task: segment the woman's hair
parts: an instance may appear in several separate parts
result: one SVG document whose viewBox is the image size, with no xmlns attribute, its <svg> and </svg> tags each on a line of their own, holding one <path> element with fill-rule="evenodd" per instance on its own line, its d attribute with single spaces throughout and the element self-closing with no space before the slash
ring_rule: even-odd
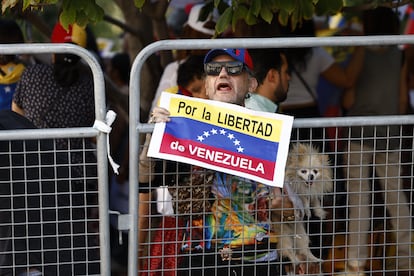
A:
<svg viewBox="0 0 414 276">
<path fill-rule="evenodd" d="M 187 87 L 192 80 L 196 79 L 203 79 L 204 77 L 204 56 L 200 55 L 190 55 L 179 67 L 177 73 L 177 84 L 182 87 Z"/>
<path fill-rule="evenodd" d="M 19 26 L 15 21 L 6 19 L 0 19 L 0 44 L 22 43 L 24 43 L 24 37 L 20 27 Z M 14 61 L 16 60 L 16 55 L 0 55 L 0 64 L 4 65 Z"/>
<path fill-rule="evenodd" d="M 24 43 L 24 37 L 22 32 L 19 26 L 15 21 L 11 20 L 4 19 L 0 19 L 0 44 L 20 43 Z"/>
<path fill-rule="evenodd" d="M 249 52 L 253 60 L 254 68 L 254 75 L 257 80 L 259 84 L 263 84 L 265 78 L 267 74 L 270 69 L 274 69 L 280 72 L 283 62 L 281 55 L 284 54 L 284 49 L 272 48 L 266 48 L 264 49 L 249 49 Z"/>
<path fill-rule="evenodd" d="M 119 72 L 119 76 L 122 80 L 124 83 L 128 84 L 130 79 L 130 68 L 131 70 L 130 58 L 128 54 L 123 52 L 121 53 L 117 53 L 111 58 L 110 62 L 112 69 L 117 71 Z"/>
<path fill-rule="evenodd" d="M 79 78 L 81 69 L 80 66 L 78 66 L 80 58 L 79 56 L 72 54 L 55 54 L 55 59 L 53 67 L 54 72 L 54 76 L 57 83 L 62 86 L 65 87 L 69 86 L 76 82 Z"/>
<path fill-rule="evenodd" d="M 63 87 L 67 87 L 73 84 L 86 73 L 89 73 L 89 66 L 85 71 L 86 66 L 80 61 L 81 59 L 78 55 L 65 53 L 54 54 L 54 60 L 53 69 L 56 82 Z M 97 58 L 100 63 L 101 63 L 98 47 L 95 36 L 89 27 L 83 28 L 73 24 L 73 28 L 68 32 L 61 27 L 60 23 L 57 23 L 53 31 L 51 41 L 55 43 L 60 43 L 64 42 L 68 43 L 72 43 L 85 48 Z"/>
</svg>

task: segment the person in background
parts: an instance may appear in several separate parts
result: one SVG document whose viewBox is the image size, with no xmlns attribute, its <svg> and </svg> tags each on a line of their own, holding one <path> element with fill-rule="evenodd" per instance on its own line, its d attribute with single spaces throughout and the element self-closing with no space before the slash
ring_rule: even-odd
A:
<svg viewBox="0 0 414 276">
<path fill-rule="evenodd" d="M 189 12 L 194 4 L 199 4 L 203 2 L 202 0 L 170 0 L 168 8 L 166 14 L 166 18 L 167 24 L 170 30 L 172 37 L 180 37 L 183 31 L 183 27 L 188 19 Z"/>
<path fill-rule="evenodd" d="M 285 54 L 278 49 L 250 49 L 249 52 L 251 55 L 255 65 L 255 70 L 254 75 L 258 82 L 258 86 L 255 92 L 248 93 L 245 103 L 245 106 L 250 109 L 269 112 L 277 112 L 279 104 L 287 98 L 288 91 L 289 89 L 290 75 L 288 63 Z"/>
<path fill-rule="evenodd" d="M 215 26 L 216 22 L 214 17 L 211 13 L 206 20 L 202 21 L 199 20 L 200 13 L 204 5 L 205 4 L 197 4 L 192 7 L 189 14 L 188 19 L 184 27 L 182 36 L 180 38 L 186 39 L 195 38 L 193 39 L 212 38 L 215 33 Z M 161 93 L 166 89 L 173 87 L 177 85 L 177 71 L 180 64 L 190 55 L 205 55 L 206 51 L 202 50 L 179 50 L 176 54 L 176 60 L 167 65 L 164 70 L 162 75 L 153 101 L 152 107 L 156 107 Z"/>
<path fill-rule="evenodd" d="M 285 101 L 280 104 L 280 112 L 298 118 L 305 118 L 320 117 L 319 102 L 317 92 L 317 85 L 321 75 L 330 83 L 341 88 L 349 88 L 354 84 L 362 66 L 362 48 L 357 46 L 349 62 L 345 68 L 341 67 L 327 51 L 321 47 L 307 47 L 305 48 L 292 48 L 287 50 L 287 57 L 289 61 L 292 74 L 289 93 Z M 292 130 L 292 139 L 310 143 L 322 150 L 327 146 L 323 139 L 326 135 L 324 129 L 318 128 L 301 128 Z M 290 26 L 286 26 L 282 31 L 283 36 L 292 37 L 315 37 L 315 24 L 312 18 L 308 20 L 304 20 L 292 31 Z"/>
<path fill-rule="evenodd" d="M 93 125 L 94 119 L 94 110 L 93 81 L 91 73 L 85 74 L 86 69 L 80 61 L 80 57 L 72 54 L 53 54 L 53 65 L 43 64 L 36 64 L 29 67 L 25 70 L 17 86 L 12 105 L 13 110 L 25 116 L 35 124 L 39 128 L 80 127 Z M 85 47 L 86 45 L 86 33 L 84 29 L 76 25 L 70 27 L 69 34 L 60 24 L 56 24 L 52 34 L 51 41 L 55 43 L 73 43 Z"/>
<path fill-rule="evenodd" d="M 120 52 L 122 53 L 117 53 L 111 58 L 107 67 L 106 71 L 111 80 L 115 83 L 121 93 L 127 95 L 129 94 L 129 84 L 130 72 L 131 64 L 129 55 L 126 53 Z"/>
<path fill-rule="evenodd" d="M 292 72 L 292 78 L 290 84 L 290 91 L 285 101 L 280 105 L 282 112 L 299 118 L 318 117 L 320 116 L 316 91 L 318 81 L 321 75 L 331 83 L 339 87 L 346 88 L 352 87 L 356 80 L 361 70 L 362 64 L 362 51 L 360 46 L 356 48 L 347 66 L 343 69 L 323 47 L 311 47 L 309 48 L 292 48 L 287 51 L 287 57 L 289 61 Z M 284 36 L 291 37 L 315 37 L 315 22 L 311 19 L 302 21 L 301 25 L 296 27 L 292 32 L 289 25 L 283 29 Z"/>
<path fill-rule="evenodd" d="M 345 89 L 330 82 L 321 75 L 317 87 L 318 103 L 321 116 L 326 117 L 339 117 L 343 116 L 342 107 L 342 99 Z M 329 18 L 329 24 L 319 24 L 319 28 L 317 31 L 318 37 L 342 36 L 362 35 L 362 24 L 360 21 L 360 17 L 356 15 L 352 17 L 350 17 L 342 13 L 340 13 Z M 346 68 L 347 64 L 352 57 L 355 46 L 325 46 L 324 48 L 335 60 L 342 68 Z M 334 136 L 332 132 L 332 137 Z"/>
<path fill-rule="evenodd" d="M 58 128 L 89 127 L 93 125 L 95 120 L 94 85 L 91 70 L 81 61 L 80 57 L 74 54 L 59 53 L 52 55 L 53 64 L 36 64 L 26 67 L 17 85 L 12 104 L 12 110 L 26 117 L 38 128 Z M 72 201 L 78 200 L 75 206 L 71 206 L 74 213 L 82 213 L 75 216 L 84 217 L 87 209 L 87 218 L 92 220 L 87 222 L 87 226 L 83 225 L 83 231 L 98 231 L 96 224 L 98 214 L 96 193 L 97 189 L 97 178 L 95 147 L 93 139 L 73 138 L 66 139 L 62 138 L 54 140 L 56 149 L 62 151 L 67 151 L 66 160 L 70 166 L 70 174 L 74 185 L 79 186 L 79 193 L 72 195 Z M 75 24 L 69 26 L 67 31 L 61 24 L 57 23 L 52 30 L 51 43 L 71 43 L 83 47 L 87 46 L 87 37 L 85 29 Z M 87 264 L 81 274 L 98 273 L 100 267 L 95 264 Z M 95 248 L 85 252 L 85 258 L 92 259 L 98 258 L 98 253 Z M 73 243 L 73 247 L 85 249 L 85 245 L 81 239 Z M 97 244 L 98 240 L 90 240 L 90 245 Z M 88 196 L 79 196 L 80 192 L 85 192 Z M 77 220 L 73 218 L 73 223 L 78 224 Z M 85 223 L 79 220 L 79 224 Z"/>
<path fill-rule="evenodd" d="M 106 93 L 107 101 L 109 105 L 109 109 L 113 109 L 117 113 L 119 120 L 124 122 L 124 123 L 128 124 L 129 117 L 128 112 L 129 86 L 131 63 L 129 55 L 125 52 L 121 52 L 114 54 L 107 63 L 105 69 L 106 74 L 105 79 L 106 83 L 105 83 L 107 91 Z"/>
<path fill-rule="evenodd" d="M 115 131 L 111 132 L 111 146 L 114 151 L 112 154 L 120 154 L 116 152 L 119 144 L 122 143 L 123 138 L 128 128 L 128 109 L 126 109 L 114 98 L 119 98 L 121 97 L 126 100 L 129 98 L 129 89 L 130 71 L 131 65 L 129 55 L 126 53 L 116 53 L 109 61 L 106 68 L 107 81 L 109 85 L 107 94 L 108 108 L 113 110 L 118 114 L 117 119 L 112 127 Z M 118 160 L 119 163 L 122 160 Z"/>
<path fill-rule="evenodd" d="M 13 96 L 18 82 L 26 66 L 22 62 L 17 55 L 0 55 L 0 110 L 11 109 Z M 11 20 L 4 19 L 0 19 L 0 44 L 24 43 L 24 37 L 22 32 L 19 26 L 15 21 Z"/>
<path fill-rule="evenodd" d="M 401 142 L 398 138 L 401 134 L 400 126 L 396 125 L 389 126 L 368 126 L 348 128 L 343 134 L 350 138 L 344 153 L 344 169 L 348 200 L 348 227 L 346 268 L 344 274 L 354 276 L 370 275 L 366 266 L 367 262 L 370 258 L 369 233 L 374 209 L 372 185 L 376 178 L 383 196 L 387 214 L 391 223 L 396 253 L 393 267 L 387 265 L 386 269 L 397 275 L 412 275 L 414 266 L 414 259 L 412 245 L 412 234 L 411 209 L 403 189 L 403 184 L 401 162 Z M 406 114 L 408 109 L 408 92 L 407 65 L 404 58 L 404 53 L 395 45 L 388 46 L 370 46 L 364 47 L 363 67 L 354 87 L 345 94 L 345 104 L 346 116 L 366 116 Z M 365 35 L 394 35 L 399 34 L 399 18 L 391 8 L 379 7 L 372 10 L 367 10 L 362 13 L 363 28 Z"/>
<path fill-rule="evenodd" d="M 193 97 L 202 98 L 206 99 L 207 97 L 205 93 L 205 85 L 204 81 L 205 77 L 203 64 L 204 56 L 202 55 L 189 55 L 184 62 L 180 64 L 177 71 L 177 85 L 169 88 L 165 89 L 166 92 L 178 94 Z"/>
<path fill-rule="evenodd" d="M 129 211 L 129 174 L 129 135 L 127 111 L 113 99 L 123 97 L 128 100 L 129 95 L 130 63 L 130 59 L 127 53 L 120 52 L 115 54 L 110 60 L 106 68 L 106 73 L 109 78 L 108 82 L 111 82 L 111 87 L 107 86 L 107 90 L 108 109 L 113 111 L 117 114 L 117 118 L 112 125 L 112 130 L 109 136 L 111 147 L 111 155 L 116 163 L 120 165 L 118 175 L 114 174 L 112 168 L 109 169 L 109 179 L 110 183 L 109 200 L 109 205 L 110 209 L 126 215 Z M 117 214 L 110 216 L 111 253 L 112 263 L 112 275 L 123 275 L 127 273 L 128 250 L 128 235 L 127 231 L 118 232 Z M 119 242 L 122 237 L 122 243 Z"/>
<path fill-rule="evenodd" d="M 291 76 L 290 77 L 289 63 L 285 54 L 285 49 L 249 49 L 249 53 L 251 54 L 255 68 L 254 75 L 258 82 L 258 86 L 255 91 L 248 94 L 245 100 L 245 107 L 255 110 L 269 112 L 273 113 L 278 111 L 278 105 L 287 98 Z M 294 206 L 294 202 L 301 199 L 296 197 L 293 201 L 289 198 L 295 196 L 293 194 L 288 197 L 281 188 L 273 187 L 272 190 L 274 197 L 271 202 L 272 206 L 281 206 L 280 208 L 284 210 L 284 216 L 289 216 L 289 211 L 293 208 L 298 209 L 301 207 Z M 305 266 L 298 266 L 298 272 L 310 271 L 315 272 L 320 270 L 318 263 L 308 263 L 306 269 Z M 289 273 L 294 271 L 292 264 L 287 263 L 283 268 Z M 298 256 L 304 260 L 306 262 L 306 256 Z"/>
<path fill-rule="evenodd" d="M 180 275 L 229 275 L 280 275 L 280 264 L 278 263 L 274 237 L 271 232 L 268 217 L 265 213 L 271 208 L 280 208 L 267 199 L 272 193 L 270 187 L 247 179 L 209 170 L 198 168 L 192 170 L 191 179 L 200 185 L 204 190 L 211 186 L 212 198 L 204 198 L 206 204 L 205 209 L 200 211 L 205 215 L 192 218 L 184 236 L 177 238 L 188 246 L 181 249 L 188 252 L 176 272 Z M 204 60 L 206 77 L 206 92 L 209 99 L 244 106 L 246 93 L 256 91 L 257 81 L 253 75 L 253 61 L 246 49 L 213 49 L 207 53 Z M 169 111 L 164 108 L 155 107 L 149 122 L 169 122 Z M 227 219 L 231 219 L 236 210 L 243 214 L 234 219 L 232 224 L 222 224 Z M 191 205 L 201 200 L 192 198 L 184 198 Z M 235 256 L 228 257 L 225 252 L 234 252 Z M 199 177 L 201 182 L 195 181 L 193 177 Z M 214 226 L 210 223 L 214 221 L 218 223 Z M 298 272 L 305 273 L 302 267 Z M 152 167 L 148 163 L 146 167 Z M 244 194 L 238 196 L 238 192 Z M 206 183 L 207 179 L 212 182 Z M 183 214 L 178 211 L 179 216 Z M 257 206 L 261 206 L 259 211 Z M 209 235 L 214 232 L 214 236 Z"/>
<path fill-rule="evenodd" d="M 163 216 L 160 224 L 157 229 L 153 229 L 153 236 L 149 254 L 151 256 L 145 264 L 146 268 L 143 270 L 157 270 L 162 269 L 166 270 L 170 269 L 175 270 L 179 261 L 174 252 L 175 242 L 180 230 L 174 229 L 177 224 L 182 224 L 182 220 L 178 217 L 174 216 Z M 180 64 L 177 74 L 177 86 L 172 87 L 165 90 L 166 92 L 193 97 L 206 99 L 204 64 L 204 56 L 200 55 L 190 55 L 184 62 Z M 181 173 L 190 172 L 190 165 L 170 161 L 158 162 L 155 168 L 156 177 L 148 179 L 150 173 L 149 169 L 150 167 L 148 159 L 146 156 L 148 147 L 144 146 L 140 156 L 139 170 L 140 182 L 140 187 L 146 187 L 151 186 L 152 190 L 159 186 L 163 186 L 166 183 L 173 183 L 177 168 L 179 168 Z M 151 190 L 140 190 L 140 195 L 148 201 Z M 145 208 L 140 208 L 140 220 L 144 219 L 146 214 L 141 211 L 148 210 Z M 145 144 L 148 145 L 151 138 L 151 134 L 147 134 Z M 164 252 L 164 257 L 162 260 L 158 257 Z M 166 177 L 161 177 L 163 171 Z M 155 184 L 149 186 L 150 181 Z M 161 239 L 164 243 L 160 244 Z M 165 276 L 169 272 L 165 272 Z"/>
</svg>

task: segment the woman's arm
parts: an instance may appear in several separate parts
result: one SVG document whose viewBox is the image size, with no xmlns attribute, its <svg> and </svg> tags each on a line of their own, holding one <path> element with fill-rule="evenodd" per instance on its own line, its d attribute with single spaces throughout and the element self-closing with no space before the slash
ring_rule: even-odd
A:
<svg viewBox="0 0 414 276">
<path fill-rule="evenodd" d="M 25 114 L 24 110 L 20 107 L 13 101 L 12 102 L 12 111 L 13 111 L 20 114 L 20 115 L 24 116 Z"/>
<path fill-rule="evenodd" d="M 350 88 L 354 86 L 359 76 L 363 66 L 364 55 L 365 51 L 363 46 L 355 47 L 354 51 L 347 66 L 343 68 L 336 62 L 331 65 L 328 69 L 321 73 L 321 74 L 326 80 L 335 85 L 342 88 Z"/>
</svg>

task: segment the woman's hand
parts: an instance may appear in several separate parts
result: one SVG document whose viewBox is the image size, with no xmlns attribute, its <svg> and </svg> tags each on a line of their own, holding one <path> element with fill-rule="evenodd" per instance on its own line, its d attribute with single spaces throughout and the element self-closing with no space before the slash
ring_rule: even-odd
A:
<svg viewBox="0 0 414 276">
<path fill-rule="evenodd" d="M 274 187 L 272 193 L 273 196 L 270 202 L 270 207 L 272 210 L 273 216 L 271 217 L 277 221 L 293 221 L 296 219 L 295 214 L 295 209 L 293 204 L 289 197 L 280 190 L 282 189 L 278 187 Z"/>
<path fill-rule="evenodd" d="M 170 117 L 170 112 L 166 109 L 162 107 L 155 107 L 151 113 L 150 120 L 149 118 L 149 123 L 156 123 L 165 122 L 169 122 L 170 120 L 169 115 Z"/>
<path fill-rule="evenodd" d="M 298 256 L 303 262 L 299 263 L 301 264 L 296 265 L 295 269 L 293 269 L 293 265 L 289 264 L 285 265 L 285 270 L 288 274 L 293 275 L 314 275 L 321 274 L 321 267 L 320 263 L 316 262 L 307 262 L 306 256 L 302 254 L 298 255 Z"/>
</svg>

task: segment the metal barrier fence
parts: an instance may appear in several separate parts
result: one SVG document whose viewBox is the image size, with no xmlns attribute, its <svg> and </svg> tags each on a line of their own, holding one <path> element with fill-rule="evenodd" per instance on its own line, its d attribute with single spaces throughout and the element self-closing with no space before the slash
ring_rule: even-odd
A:
<svg viewBox="0 0 414 276">
<path fill-rule="evenodd" d="M 332 174 L 333 190 L 326 193 L 322 200 L 322 205 L 328 215 L 323 220 L 315 216 L 318 212 L 317 207 L 311 205 L 312 217 L 304 217 L 305 228 L 311 242 L 309 246 L 313 255 L 324 260 L 320 265 L 321 275 L 332 275 L 345 269 L 346 251 L 353 247 L 350 243 L 352 236 L 361 239 L 360 235 L 365 233 L 368 253 L 364 258 L 362 251 L 357 253 L 357 261 L 366 260 L 365 271 L 373 275 L 388 275 L 402 270 L 403 264 L 412 254 L 412 239 L 410 223 L 412 219 L 413 161 L 412 147 L 414 142 L 413 135 L 413 117 L 405 117 L 383 118 L 381 122 L 386 125 L 387 132 L 395 126 L 397 135 L 362 139 L 362 145 L 355 138 L 349 138 L 347 134 L 356 128 L 367 130 L 372 124 L 377 132 L 383 126 L 375 125 L 378 118 L 347 120 L 336 120 L 339 125 L 343 123 L 344 127 L 321 128 L 322 135 L 311 139 L 292 139 L 292 144 L 299 142 L 316 146 L 321 150 L 317 153 L 312 153 L 312 157 L 318 160 L 309 161 L 306 154 L 299 150 L 291 152 L 290 156 L 298 161 L 289 168 L 295 172 L 302 170 L 313 170 L 315 175 L 313 186 L 318 185 L 322 187 L 328 183 L 322 177 Z M 183 272 L 185 268 L 175 268 L 175 262 L 182 262 L 186 257 L 191 258 L 190 268 L 194 269 L 201 264 L 195 261 L 201 254 L 207 261 L 202 265 L 202 269 L 211 272 L 212 263 L 208 263 L 206 256 L 215 255 L 222 257 L 222 253 L 217 249 L 203 253 L 185 250 L 190 246 L 203 245 L 203 240 L 208 233 L 200 234 L 197 230 L 197 222 L 200 215 L 206 217 L 214 211 L 201 211 L 195 207 L 202 201 L 214 201 L 210 198 L 194 197 L 188 200 L 192 207 L 190 215 L 180 213 L 172 217 L 163 217 L 154 211 L 150 216 L 152 231 L 151 239 L 141 245 L 149 251 L 139 259 L 144 264 L 139 271 L 145 275 L 168 275 L 176 270 Z M 287 228 L 283 230 L 279 236 L 278 242 L 285 238 L 294 239 L 303 238 L 298 226 L 291 226 L 288 221 L 278 221 L 272 216 L 273 222 L 272 226 L 277 228 L 281 224 L 286 224 Z M 366 208 L 369 214 L 359 220 L 351 217 L 349 211 L 351 199 L 360 200 L 357 204 L 359 212 Z M 165 179 L 178 178 L 192 172 L 177 164 L 165 174 Z M 249 256 L 255 251 L 271 250 L 275 247 L 270 240 L 253 249 L 248 247 L 241 249 L 242 254 Z M 383 149 L 372 147 L 373 143 L 387 143 L 392 140 L 397 140 L 399 147 Z M 377 174 L 371 178 L 362 174 L 364 170 L 377 170 Z M 212 276 L 217 274 L 227 266 L 217 261 L 215 265 L 217 269 Z M 284 260 L 271 265 L 281 270 L 288 261 Z M 308 129 L 296 128 L 298 136 L 307 135 Z M 180 197 L 174 205 L 176 211 L 184 203 Z M 240 252 L 235 252 L 232 260 L 239 261 Z M 346 190 L 347 181 L 352 181 L 353 189 Z M 324 155 L 330 159 L 328 164 L 322 162 Z M 364 157 L 371 157 L 370 161 L 360 163 Z M 300 243 L 293 242 L 295 248 L 302 248 Z M 184 190 L 189 183 L 178 187 Z M 187 235 L 191 235 L 190 241 L 183 238 Z M 243 264 L 247 267 L 252 265 L 247 261 Z M 363 127 L 359 126 L 362 120 L 366 123 Z M 279 211 L 269 208 L 270 213 Z M 200 272 L 192 275 L 207 275 Z M 329 135 L 332 131 L 337 134 L 333 136 Z M 384 189 L 388 196 L 384 198 Z M 362 226 L 365 220 L 367 228 Z M 155 198 L 150 201 L 155 205 Z M 310 256 L 304 261 L 311 261 Z M 155 181 L 150 185 L 158 185 Z M 241 196 L 233 193 L 233 197 Z M 350 127 L 353 122 L 356 126 Z M 245 183 L 236 183 L 240 186 Z M 185 191 L 187 195 L 192 193 Z M 353 147 L 348 151 L 349 146 Z"/>
<path fill-rule="evenodd" d="M 310 247 L 313 254 L 324 260 L 320 266 L 323 275 L 330 275 L 345 269 L 346 251 L 355 250 L 348 241 L 351 236 L 367 241 L 368 254 L 365 271 L 377 275 L 391 275 L 403 267 L 403 263 L 411 261 L 413 243 L 411 233 L 412 212 L 413 164 L 412 150 L 414 143 L 412 129 L 414 115 L 401 116 L 354 117 L 328 118 L 296 119 L 293 126 L 296 133 L 291 142 L 299 142 L 317 145 L 321 151 L 313 156 L 320 159 L 323 154 L 329 157 L 329 164 L 314 169 L 332 172 L 333 190 L 323 197 L 322 204 L 328 215 L 324 220 L 313 217 L 305 219 L 305 229 L 311 239 Z M 158 51 L 177 49 L 248 48 L 286 48 L 290 47 L 396 45 L 410 44 L 414 43 L 414 36 L 396 36 L 344 37 L 294 38 L 245 38 L 210 40 L 176 40 L 158 41 L 144 48 L 134 60 L 131 71 L 130 92 L 130 183 L 129 214 L 125 215 L 125 229 L 129 228 L 128 275 L 132 276 L 141 273 L 153 275 L 175 275 L 177 267 L 172 263 L 185 259 L 192 268 L 198 265 L 194 261 L 197 256 L 212 257 L 214 266 L 220 271 L 227 266 L 220 267 L 217 260 L 224 259 L 241 262 L 246 266 L 252 265 L 242 257 L 252 253 L 251 248 L 242 248 L 240 252 L 226 252 L 215 250 L 204 252 L 191 251 L 184 254 L 180 253 L 188 244 L 183 243 L 183 232 L 194 231 L 197 221 L 186 216 L 183 225 L 178 214 L 170 220 L 152 211 L 148 217 L 139 214 L 139 198 L 138 168 L 140 147 L 140 134 L 152 132 L 153 125 L 141 123 L 139 118 L 141 69 L 147 58 Z M 348 198 L 359 199 L 356 210 L 366 208 L 370 215 L 362 220 L 350 219 Z M 151 233 L 146 241 L 139 240 L 140 226 L 138 222 L 145 218 L 150 220 Z M 358 140 L 349 135 L 354 129 L 374 133 L 372 137 L 367 136 Z M 280 234 L 279 238 L 298 239 L 296 228 L 290 233 Z M 199 275 L 210 275 L 209 265 L 201 263 Z M 192 244 L 203 244 L 205 232 L 200 237 L 188 240 Z M 367 178 L 361 172 L 378 170 L 373 178 Z M 362 192 L 366 186 L 375 186 L 374 192 Z M 348 181 L 352 181 L 353 190 L 344 191 Z M 274 244 L 268 241 L 262 246 L 266 249 L 273 248 Z M 317 130 L 319 136 L 309 136 L 309 130 Z M 176 176 L 183 171 L 178 169 L 171 170 L 171 174 Z M 278 266 L 281 271 L 285 262 L 281 261 L 271 266 Z M 358 250 L 355 261 L 365 259 Z M 371 158 L 366 164 L 358 162 L 364 157 Z M 381 197 L 383 189 L 387 189 L 387 197 Z M 297 152 L 290 155 L 301 158 L 301 153 Z M 149 198 L 150 204 L 155 205 L 154 198 Z M 385 144 L 384 148 L 376 147 L 380 144 Z M 210 214 L 206 211 L 201 214 L 205 216 Z M 379 130 L 386 135 L 380 137 Z M 194 199 L 189 199 L 191 204 L 195 203 Z M 412 263 L 407 269 L 413 269 Z M 397 147 L 390 147 L 396 142 Z"/>
<path fill-rule="evenodd" d="M 22 275 L 30 271 L 38 271 L 45 275 L 110 275 L 109 227 L 108 200 L 108 173 L 106 139 L 108 135 L 93 127 L 58 129 L 21 129 L 16 125 L 16 129 L 5 129 L 0 132 L 0 275 Z M 0 54 L 36 54 L 69 53 L 77 55 L 91 68 L 94 84 L 95 116 L 97 121 L 105 122 L 106 109 L 104 79 L 100 64 L 92 54 L 85 49 L 71 44 L 60 45 L 56 44 L 9 44 L 0 46 Z M 57 140 L 64 140 L 69 145 L 67 149 L 56 148 Z M 85 140 L 96 139 L 96 147 L 89 148 Z M 81 146 L 74 149 L 70 145 L 73 140 L 80 141 Z M 76 155 L 82 159 L 81 163 L 74 163 L 70 158 Z"/>
</svg>

